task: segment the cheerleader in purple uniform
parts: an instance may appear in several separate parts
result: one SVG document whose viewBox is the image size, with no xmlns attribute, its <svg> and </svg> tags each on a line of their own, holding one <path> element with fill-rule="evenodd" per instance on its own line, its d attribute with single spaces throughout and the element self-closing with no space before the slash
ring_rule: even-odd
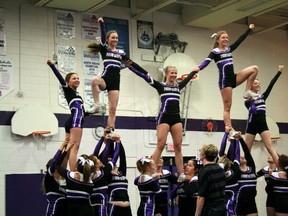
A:
<svg viewBox="0 0 288 216">
<path fill-rule="evenodd" d="M 213 49 L 210 53 L 208 57 L 197 67 L 193 69 L 197 71 L 202 70 L 214 59 L 219 71 L 219 87 L 221 94 L 224 107 L 224 111 L 223 115 L 225 124 L 233 125 L 231 123 L 230 111 L 232 103 L 232 89 L 238 86 L 247 80 L 244 96 L 246 98 L 250 98 L 256 95 L 250 91 L 250 90 L 258 72 L 258 67 L 254 65 L 243 69 L 235 75 L 234 70 L 232 52 L 242 43 L 254 27 L 254 24 L 250 24 L 248 30 L 244 34 L 239 37 L 239 39 L 229 46 L 228 44 L 229 40 L 227 32 L 223 31 L 218 32 L 217 35 L 215 32 L 215 41 Z"/>
<path fill-rule="evenodd" d="M 121 142 L 120 143 L 120 149 L 119 158 L 120 162 L 119 163 L 119 167 L 115 166 L 114 167 L 109 177 L 108 186 L 108 192 L 109 196 L 108 201 L 108 216 L 132 216 L 128 192 L 128 180 L 126 176 L 126 171 L 127 167 L 126 156 L 124 148 Z"/>
<path fill-rule="evenodd" d="M 272 172 L 276 172 L 278 170 L 274 161 L 271 156 L 268 156 L 267 163 L 268 161 L 269 165 L 264 167 L 257 172 L 257 178 L 264 176 L 265 180 L 267 184 L 265 188 L 266 194 L 267 192 L 266 205 L 266 210 L 267 216 L 275 216 L 275 205 L 273 193 L 273 189 L 272 187 L 272 191 L 270 187 L 268 187 L 268 184 L 270 180 L 270 174 L 271 176 Z"/>
<path fill-rule="evenodd" d="M 178 176 L 175 176 L 177 175 L 171 173 L 169 170 L 163 169 L 162 170 L 163 164 L 163 158 L 161 157 L 158 164 L 156 168 L 156 173 L 159 179 L 158 180 L 162 192 L 158 194 L 156 194 L 155 199 L 155 215 L 160 214 L 162 215 L 160 216 L 168 216 L 168 201 L 170 197 L 169 195 L 168 197 L 168 191 L 170 183 L 175 184 L 177 184 Z"/>
<path fill-rule="evenodd" d="M 223 137 L 220 148 L 219 153 L 220 158 L 219 159 L 219 165 L 224 169 L 225 173 L 225 180 L 226 184 L 225 189 L 225 195 L 227 214 L 229 216 L 235 216 L 236 214 L 235 210 L 236 200 L 239 188 L 238 181 L 240 177 L 240 154 L 239 141 L 236 139 L 230 139 L 230 145 L 227 154 L 225 154 L 225 151 L 228 137 L 229 133 L 232 129 L 231 125 L 226 125 L 225 129 L 226 131 Z"/>
<path fill-rule="evenodd" d="M 179 196 L 178 203 L 178 216 L 185 216 L 189 215 L 194 216 L 196 209 L 196 205 L 198 194 L 198 179 L 197 175 L 201 165 L 198 160 L 192 159 L 194 160 L 189 160 L 185 170 L 185 178 L 183 182 L 179 183 L 176 189 L 172 191 L 171 199 L 176 198 L 176 196 Z"/>
<path fill-rule="evenodd" d="M 83 100 L 77 91 L 80 83 L 78 74 L 73 72 L 74 73 L 68 73 L 64 79 L 60 73 L 52 62 L 52 61 L 48 60 L 47 63 L 51 68 L 58 79 L 61 85 L 64 92 L 65 97 L 69 106 L 71 113 L 70 117 L 65 121 L 65 127 L 66 137 L 70 137 L 70 142 L 74 144 L 71 150 L 68 154 L 69 160 L 69 166 L 72 171 L 76 170 L 76 164 L 77 156 L 81 141 L 83 131 L 83 127 L 85 112 L 83 104 Z"/>
<path fill-rule="evenodd" d="M 249 114 L 246 129 L 245 137 L 245 141 L 250 151 L 251 151 L 252 145 L 255 139 L 256 134 L 259 133 L 264 144 L 267 150 L 272 157 L 275 163 L 278 161 L 278 156 L 272 144 L 271 140 L 271 136 L 267 125 L 266 118 L 266 106 L 265 102 L 269 95 L 274 85 L 282 73 L 284 66 L 279 64 L 278 68 L 278 72 L 271 81 L 265 92 L 261 94 L 253 100 L 245 100 L 245 107 L 249 110 Z M 258 94 L 260 90 L 260 80 L 255 80 L 251 89 L 252 93 Z"/>
<path fill-rule="evenodd" d="M 174 66 L 167 66 L 165 69 L 165 74 L 166 82 L 160 82 L 155 80 L 142 68 L 134 62 L 130 60 L 126 62 L 126 64 L 132 72 L 141 77 L 150 85 L 155 88 L 158 92 L 161 100 L 161 105 L 157 119 L 157 146 L 154 152 L 152 157 L 157 165 L 166 144 L 167 137 L 169 132 L 170 132 L 173 140 L 173 144 L 175 152 L 175 161 L 177 169 L 180 175 L 179 180 L 184 178 L 183 162 L 182 145 L 182 137 L 183 139 L 182 130 L 182 121 L 181 121 L 179 104 L 180 98 L 180 92 L 189 82 L 197 72 L 190 72 L 186 78 L 180 83 L 176 83 L 177 75 L 177 68 Z"/>
<path fill-rule="evenodd" d="M 110 149 L 109 148 L 110 144 L 108 143 L 113 141 L 109 139 L 106 141 L 106 145 L 102 153 L 99 155 L 100 150 L 105 138 L 103 137 L 99 140 L 94 150 L 94 154 L 89 157 L 93 158 L 94 164 L 95 162 L 96 171 L 92 177 L 93 185 L 94 183 L 93 192 L 91 195 L 91 203 L 94 209 L 95 214 L 99 216 L 107 216 L 107 207 L 108 191 L 108 187 L 109 177 L 115 165 L 119 155 L 120 145 L 120 136 L 118 135 L 114 138 L 116 138 L 116 142 L 114 154 L 111 160 L 112 161 L 108 161 L 108 157 Z"/>
<path fill-rule="evenodd" d="M 287 206 L 288 200 L 288 177 L 287 179 L 288 173 L 288 156 L 281 154 L 277 162 L 279 165 L 279 170 L 275 172 L 273 172 L 268 183 L 268 187 L 273 191 L 273 196 L 275 200 L 274 204 L 275 206 L 275 210 L 276 216 L 287 216 L 288 214 L 288 204 Z"/>
<path fill-rule="evenodd" d="M 240 142 L 244 153 L 244 157 L 240 155 L 240 177 L 238 181 L 239 187 L 239 188 L 236 200 L 236 211 L 237 215 L 244 215 L 257 216 L 258 212 L 256 203 L 255 199 L 257 192 L 256 188 L 257 184 L 257 177 L 255 168 L 255 163 L 251 155 L 247 146 L 240 133 L 236 135 Z"/>
<path fill-rule="evenodd" d="M 100 90 L 101 91 L 107 90 L 108 92 L 109 114 L 105 131 L 111 139 L 115 135 L 114 131 L 116 118 L 116 109 L 118 104 L 120 88 L 120 72 L 122 65 L 122 60 L 126 61 L 127 57 L 125 52 L 116 48 L 119 41 L 118 34 L 117 32 L 113 30 L 106 32 L 103 18 L 99 18 L 98 21 L 100 23 L 101 31 L 101 43 L 92 43 L 88 45 L 91 53 L 100 53 L 102 57 L 104 66 L 104 70 L 102 73 L 101 77 L 96 76 L 92 78 L 92 92 L 95 104 L 87 111 L 90 113 L 96 113 L 101 111 L 99 99 Z"/>
<path fill-rule="evenodd" d="M 153 159 L 146 157 L 141 157 L 141 158 L 137 160 L 136 165 L 138 170 L 141 174 L 141 175 L 135 178 L 134 183 L 138 188 L 140 195 L 140 200 L 141 198 L 140 204 L 137 211 L 137 216 L 154 216 L 155 204 L 155 195 L 161 192 L 161 190 L 160 186 L 158 182 L 155 178 L 152 177 L 152 175 L 155 175 L 156 167 Z"/>
<path fill-rule="evenodd" d="M 55 164 L 60 155 L 67 145 L 69 141 L 69 137 L 66 137 L 65 141 L 62 144 L 54 156 L 53 159 L 49 160 L 46 166 L 47 167 L 47 171 L 43 180 L 44 188 L 46 196 L 47 201 L 46 216 L 60 216 L 67 215 L 67 206 L 65 189 L 65 185 L 61 184 L 62 180 L 61 177 L 58 172 L 55 168 Z"/>
<path fill-rule="evenodd" d="M 91 177 L 95 170 L 94 164 L 92 160 L 87 155 L 83 154 L 79 157 L 76 163 L 77 171 L 70 171 L 62 167 L 61 165 L 64 159 L 67 154 L 72 148 L 73 144 L 69 142 L 66 148 L 62 153 L 58 159 L 56 163 L 56 168 L 61 176 L 66 179 L 66 186 L 67 202 L 68 216 L 83 216 L 81 215 L 90 216 L 94 216 L 94 212 L 90 200 L 90 196 L 93 190 L 93 185 Z"/>
</svg>

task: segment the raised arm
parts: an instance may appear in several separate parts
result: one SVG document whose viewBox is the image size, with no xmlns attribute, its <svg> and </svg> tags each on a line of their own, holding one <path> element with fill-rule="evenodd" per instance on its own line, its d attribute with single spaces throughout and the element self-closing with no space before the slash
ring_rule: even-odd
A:
<svg viewBox="0 0 288 216">
<path fill-rule="evenodd" d="M 251 168 L 255 171 L 256 168 L 255 163 L 251 154 L 248 148 L 246 143 L 243 138 L 240 138 L 239 140 L 241 144 L 241 146 L 243 150 L 245 157 L 248 166 L 253 167 Z"/>
<path fill-rule="evenodd" d="M 227 140 L 229 133 L 230 132 L 225 132 L 223 137 L 222 140 L 221 145 L 219 151 L 219 155 L 220 157 L 224 155 L 225 153 L 226 146 Z"/>
<path fill-rule="evenodd" d="M 51 60 L 48 60 L 47 63 L 50 67 L 59 81 L 62 86 L 67 86 L 67 84 L 65 80 L 62 76 L 58 70 L 52 62 Z"/>
<path fill-rule="evenodd" d="M 235 139 L 232 139 L 230 143 L 230 146 L 228 150 L 228 155 L 226 156 L 230 159 L 228 160 L 234 161 L 235 161 L 235 160 L 239 162 L 240 160 L 240 155 L 239 140 Z"/>
<path fill-rule="evenodd" d="M 248 30 L 237 39 L 234 43 L 230 45 L 231 50 L 230 50 L 231 52 L 237 48 L 247 37 L 251 31 L 254 27 L 254 24 L 250 24 Z"/>
<path fill-rule="evenodd" d="M 99 153 L 102 145 L 104 141 L 104 137 L 101 137 L 101 138 L 96 145 L 94 150 L 93 155 L 95 155 L 97 158 L 99 155 Z"/>
<path fill-rule="evenodd" d="M 68 152 L 70 151 L 74 143 L 68 143 L 67 147 L 65 149 L 60 156 L 56 162 L 56 168 L 59 173 L 62 177 L 67 178 L 67 174 L 68 170 L 67 169 L 62 167 L 61 165 Z"/>
<path fill-rule="evenodd" d="M 197 66 L 199 69 L 200 70 L 202 70 L 209 65 L 212 60 L 214 59 L 215 55 L 215 54 L 212 50 L 208 56 L 201 64 Z"/>
<path fill-rule="evenodd" d="M 106 29 L 103 18 L 99 18 L 98 21 L 99 24 L 100 22 L 101 34 L 101 42 L 103 46 L 106 42 Z"/>
<path fill-rule="evenodd" d="M 186 78 L 179 84 L 179 90 L 180 90 L 185 87 L 188 83 L 194 76 L 196 73 L 197 75 L 197 71 L 194 71 L 190 72 Z"/>
<path fill-rule="evenodd" d="M 120 142 L 120 151 L 119 155 L 120 161 L 118 169 L 122 174 L 124 176 L 126 176 L 127 172 L 127 164 L 125 150 L 122 144 L 122 142 Z"/>
<path fill-rule="evenodd" d="M 51 163 L 49 168 L 48 169 L 49 174 L 52 175 L 55 171 L 56 167 L 55 166 L 56 162 L 61 154 L 63 150 L 64 150 L 68 143 L 70 139 L 71 138 L 67 137 L 65 139 L 57 151 L 52 160 L 52 163 Z"/>
<path fill-rule="evenodd" d="M 133 72 L 137 75 L 141 77 L 147 82 L 150 84 L 151 83 L 153 83 L 153 78 L 152 78 L 149 76 L 147 71 L 140 66 L 134 62 L 133 62 L 130 60 L 126 62 L 126 66 Z"/>
<path fill-rule="evenodd" d="M 282 73 L 284 67 L 283 65 L 279 65 L 278 67 L 278 71 L 277 73 L 271 81 L 266 90 L 263 94 L 264 97 L 263 97 L 265 101 L 267 99 L 274 85 Z"/>
</svg>

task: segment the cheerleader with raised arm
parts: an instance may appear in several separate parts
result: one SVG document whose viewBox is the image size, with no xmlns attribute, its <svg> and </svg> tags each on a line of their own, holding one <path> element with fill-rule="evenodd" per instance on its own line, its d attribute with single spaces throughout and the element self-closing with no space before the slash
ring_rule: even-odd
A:
<svg viewBox="0 0 288 216">
<path fill-rule="evenodd" d="M 100 23 L 101 33 L 101 43 L 89 43 L 88 47 L 91 53 L 100 53 L 102 57 L 104 66 L 104 70 L 102 73 L 101 77 L 96 76 L 92 78 L 92 92 L 95 104 L 90 108 L 88 110 L 89 113 L 94 113 L 101 112 L 101 108 L 99 98 L 100 91 L 108 90 L 109 113 L 105 130 L 105 134 L 106 134 L 111 138 L 115 135 L 114 131 L 115 127 L 116 117 L 116 111 L 119 99 L 120 87 L 120 72 L 122 65 L 122 60 L 126 61 L 128 59 L 125 52 L 116 48 L 119 41 L 118 33 L 113 30 L 106 32 L 106 30 L 103 18 L 99 18 L 98 21 Z"/>
<path fill-rule="evenodd" d="M 91 203 L 94 209 L 95 214 L 99 216 L 106 216 L 107 214 L 107 207 L 108 191 L 108 187 L 109 177 L 115 165 L 119 155 L 120 145 L 120 137 L 121 136 L 117 135 L 116 140 L 115 150 L 112 158 L 109 162 L 108 160 L 109 152 L 110 151 L 109 146 L 110 138 L 109 140 L 105 140 L 106 141 L 106 145 L 102 153 L 100 155 L 100 150 L 103 143 L 105 138 L 103 137 L 99 140 L 94 150 L 94 154 L 90 156 L 93 160 L 95 164 L 96 170 L 96 171 L 92 177 L 92 180 L 94 185 L 93 189 L 93 193 L 91 195 Z"/>
<path fill-rule="evenodd" d="M 265 92 L 261 94 L 259 94 L 260 88 L 260 80 L 255 80 L 251 88 L 252 93 L 260 95 L 253 100 L 245 100 L 245 107 L 249 110 L 249 114 L 247 122 L 245 137 L 245 140 L 250 152 L 256 135 L 258 132 L 267 150 L 272 157 L 277 166 L 278 156 L 272 144 L 271 137 L 267 124 L 266 119 L 266 101 L 274 85 L 282 73 L 284 66 L 279 64 L 277 73 L 271 81 Z"/>
<path fill-rule="evenodd" d="M 166 144 L 168 133 L 170 132 L 172 137 L 175 154 L 175 161 L 177 169 L 179 173 L 179 180 L 181 181 L 185 178 L 184 174 L 183 165 L 182 142 L 183 136 L 182 132 L 183 128 L 181 119 L 180 114 L 180 92 L 189 82 L 197 72 L 190 72 L 186 78 L 180 83 L 176 83 L 177 75 L 177 68 L 174 66 L 167 66 L 165 69 L 165 82 L 160 82 L 155 80 L 142 68 L 134 62 L 130 60 L 125 63 L 129 68 L 132 71 L 137 75 L 141 77 L 150 85 L 158 91 L 161 101 L 161 105 L 157 119 L 157 124 L 156 128 L 157 132 L 157 146 L 154 152 L 152 157 L 157 165 Z"/>
<path fill-rule="evenodd" d="M 244 98 L 250 98 L 258 95 L 256 94 L 250 91 L 250 90 L 258 72 L 258 67 L 255 65 L 245 68 L 235 74 L 234 72 L 233 59 L 232 53 L 245 39 L 249 34 L 254 27 L 254 24 L 250 24 L 248 30 L 242 35 L 232 44 L 228 46 L 229 37 L 226 31 L 220 31 L 216 34 L 212 35 L 215 41 L 213 48 L 208 57 L 197 67 L 192 70 L 202 70 L 209 65 L 210 62 L 214 59 L 219 71 L 219 79 L 218 83 L 222 98 L 224 108 L 223 115 L 225 125 L 232 125 L 231 122 L 230 111 L 232 103 L 232 90 L 247 80 L 245 89 Z M 230 133 L 232 137 L 236 133 Z"/>
<path fill-rule="evenodd" d="M 119 165 L 119 168 L 115 165 L 110 174 L 108 184 L 108 216 L 132 216 L 131 208 L 130 203 L 128 192 L 128 180 L 126 176 L 127 170 L 126 154 L 125 153 L 124 147 L 120 141 Z"/>
<path fill-rule="evenodd" d="M 62 178 L 58 172 L 55 167 L 55 164 L 60 155 L 67 145 L 69 141 L 69 137 L 66 137 L 64 141 L 52 159 L 49 160 L 46 166 L 47 170 L 44 177 L 43 181 L 44 193 L 45 191 L 47 201 L 46 216 L 60 216 L 67 215 L 67 206 L 66 193 L 65 189 L 66 185 L 63 185 L 62 182 L 63 182 Z"/>
<path fill-rule="evenodd" d="M 95 170 L 94 164 L 92 160 L 90 159 L 88 155 L 83 154 L 77 159 L 76 166 L 77 167 L 76 171 L 70 171 L 62 167 L 61 165 L 64 159 L 67 154 L 72 148 L 73 144 L 69 142 L 66 148 L 58 159 L 56 163 L 56 168 L 61 176 L 66 179 L 66 186 L 67 202 L 68 214 L 66 215 L 73 216 L 83 216 L 81 215 L 90 216 L 94 216 L 94 212 L 90 200 L 90 196 L 93 190 L 93 185 L 91 177 Z"/>
<path fill-rule="evenodd" d="M 234 216 L 236 215 L 235 208 L 236 203 L 236 199 L 238 192 L 239 186 L 238 181 L 240 177 L 240 154 L 239 141 L 236 139 L 230 139 L 230 145 L 228 150 L 226 154 L 225 153 L 226 146 L 229 133 L 232 129 L 232 125 L 226 125 L 225 129 L 225 133 L 222 140 L 221 145 L 219 152 L 220 157 L 218 161 L 219 165 L 224 169 L 225 173 L 225 183 L 226 181 L 225 190 L 225 197 L 227 213 L 228 216 Z"/>
<path fill-rule="evenodd" d="M 78 86 L 79 88 L 80 82 L 79 77 L 77 73 L 73 72 L 66 75 L 65 80 L 50 59 L 46 62 L 50 67 L 59 81 L 61 85 L 71 113 L 70 117 L 65 121 L 65 127 L 66 137 L 70 137 L 70 141 L 73 145 L 72 150 L 68 153 L 69 161 L 69 166 L 72 171 L 76 170 L 76 164 L 77 156 L 81 141 L 82 137 L 84 120 L 84 116 L 86 115 L 85 110 L 83 104 L 83 100 L 77 91 Z"/>
</svg>

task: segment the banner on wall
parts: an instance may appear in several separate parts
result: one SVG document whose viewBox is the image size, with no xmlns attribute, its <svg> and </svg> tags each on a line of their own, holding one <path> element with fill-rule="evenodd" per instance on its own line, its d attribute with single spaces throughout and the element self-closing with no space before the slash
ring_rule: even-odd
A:
<svg viewBox="0 0 288 216">
<path fill-rule="evenodd" d="M 83 62 L 84 82 L 84 102 L 91 105 L 94 104 L 94 101 L 92 93 L 91 85 L 91 81 L 94 76 L 101 76 L 102 70 L 103 72 L 103 67 L 101 61 L 100 54 L 95 54 L 89 53 L 88 49 L 84 49 L 83 52 Z M 101 91 L 99 99 L 100 99 L 100 103 L 108 103 L 107 94 L 107 92 L 105 92 Z"/>
<path fill-rule="evenodd" d="M 76 48 L 72 46 L 65 46 L 59 45 L 57 46 L 58 66 L 58 70 L 63 73 L 64 73 L 64 75 L 71 72 L 75 72 L 76 68 L 75 53 L 76 55 Z M 58 101 L 59 105 L 67 109 L 69 109 L 67 102 L 65 98 L 63 90 L 61 86 L 59 86 L 59 94 Z"/>
<path fill-rule="evenodd" d="M 4 9 L 2 8 L 0 8 L 0 32 L 4 32 L 4 22 L 5 24 L 4 15 Z"/>
<path fill-rule="evenodd" d="M 73 46 L 65 46 L 59 45 L 57 46 L 57 50 L 58 66 L 60 71 L 63 72 L 67 73 L 74 72 L 76 69 L 76 60 L 75 62 L 76 48 Z"/>
<path fill-rule="evenodd" d="M 142 21 L 138 20 L 137 23 L 137 36 L 138 48 L 147 49 L 154 49 L 154 40 L 153 27 L 153 23 L 151 22 L 146 21 Z"/>
<path fill-rule="evenodd" d="M 93 14 L 82 14 L 82 38 L 88 40 L 96 40 L 96 39 L 101 37 L 100 26 L 98 22 L 96 21 L 98 20 L 97 15 Z"/>
<path fill-rule="evenodd" d="M 13 67 L 12 60 L 9 58 L 5 56 L 0 56 L 0 99 L 1 99 L 12 91 L 14 90 Z"/>
<path fill-rule="evenodd" d="M 4 9 L 2 8 L 0 8 L 0 55 L 6 55 L 6 39 L 4 31 L 4 22 L 5 24 L 4 15 Z"/>
<path fill-rule="evenodd" d="M 6 38 L 4 33 L 2 32 L 0 32 L 0 55 L 6 55 Z"/>
<path fill-rule="evenodd" d="M 104 20 L 106 28 L 107 31 L 111 30 L 115 30 L 118 34 L 119 40 L 117 47 L 117 49 L 121 49 L 125 51 L 128 57 L 130 52 L 129 49 L 129 25 L 128 20 L 111 18 L 104 17 Z"/>
<path fill-rule="evenodd" d="M 100 77 L 102 70 L 103 66 L 102 66 L 100 58 L 100 54 L 96 54 L 90 53 L 88 49 L 83 49 L 83 54 L 82 58 L 83 60 L 82 66 L 83 64 L 83 71 L 85 75 L 97 76 L 98 74 Z"/>
<path fill-rule="evenodd" d="M 75 16 L 73 12 L 61 11 L 57 10 L 56 13 L 56 23 L 57 27 L 56 28 L 57 32 L 57 36 L 66 39 L 70 39 L 75 37 L 75 25 L 74 18 Z"/>
<path fill-rule="evenodd" d="M 59 85 L 58 88 L 58 104 L 62 107 L 68 110 L 69 110 L 69 106 L 65 97 L 63 89 L 61 85 Z"/>
</svg>

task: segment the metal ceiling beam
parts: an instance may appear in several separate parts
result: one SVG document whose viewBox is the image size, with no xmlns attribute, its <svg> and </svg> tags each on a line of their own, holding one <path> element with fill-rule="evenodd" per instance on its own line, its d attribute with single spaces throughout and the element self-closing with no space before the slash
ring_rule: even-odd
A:
<svg viewBox="0 0 288 216">
<path fill-rule="evenodd" d="M 41 0 L 34 5 L 36 6 L 43 6 L 47 4 L 47 3 L 51 1 L 52 0 Z"/>
<path fill-rule="evenodd" d="M 94 12 L 100 9 L 105 6 L 114 1 L 115 0 L 105 0 L 100 3 L 96 5 L 85 11 L 85 12 L 90 13 Z"/>
<path fill-rule="evenodd" d="M 142 12 L 132 17 L 135 19 L 139 19 L 138 18 L 149 14 L 154 12 L 155 11 L 156 11 L 170 4 L 177 2 L 177 0 L 164 0 L 160 2 L 154 6 L 149 9 Z"/>
<path fill-rule="evenodd" d="M 286 21 L 284 22 L 279 24 L 271 27 L 269 28 L 265 28 L 267 29 L 262 30 L 252 33 L 254 35 L 261 34 L 272 30 L 283 26 L 288 25 L 288 21 Z"/>
</svg>

